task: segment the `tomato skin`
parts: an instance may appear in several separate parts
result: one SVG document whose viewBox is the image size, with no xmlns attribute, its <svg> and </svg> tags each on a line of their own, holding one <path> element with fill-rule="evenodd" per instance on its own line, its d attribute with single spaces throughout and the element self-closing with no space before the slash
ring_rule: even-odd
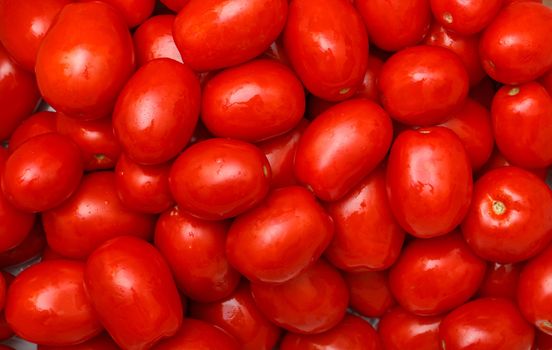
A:
<svg viewBox="0 0 552 350">
<path fill-rule="evenodd" d="M 55 251 L 66 257 L 76 259 L 84 259 L 95 249 L 109 239 L 120 236 L 130 235 L 146 239 L 153 233 L 155 220 L 153 216 L 134 212 L 124 207 L 117 194 L 115 176 L 113 172 L 104 171 L 91 173 L 84 176 L 80 185 L 75 194 L 57 208 L 42 213 L 42 221 L 49 246 Z"/>
<path fill-rule="evenodd" d="M 335 223 L 335 232 L 331 243 L 325 252 L 326 258 L 337 267 L 346 271 L 359 271 L 384 270 L 391 266 L 399 256 L 405 236 L 405 232 L 396 222 L 391 211 L 387 196 L 386 187 L 385 170 L 382 166 L 373 171 L 342 199 L 327 204 L 326 208 Z"/>
<path fill-rule="evenodd" d="M 535 350 L 551 350 L 552 348 L 552 335 L 547 334 L 537 329 L 535 336 L 535 341 L 532 349 Z"/>
<path fill-rule="evenodd" d="M 448 49 L 436 46 L 420 45 L 404 49 L 390 57 L 385 63 L 380 74 L 378 85 L 380 90 L 382 103 L 387 112 L 396 120 L 405 124 L 427 126 L 436 124 L 446 121 L 451 113 L 460 108 L 468 94 L 469 78 L 465 67 L 461 59 Z"/>
<path fill-rule="evenodd" d="M 438 336 L 440 323 L 443 316 L 419 316 L 409 313 L 398 305 L 381 317 L 378 327 L 378 332 L 383 345 L 384 349 L 389 350 L 420 349 L 418 350 L 441 350 Z"/>
<path fill-rule="evenodd" d="M 479 172 L 478 175 L 482 175 L 491 170 L 507 166 L 512 166 L 508 160 L 501 154 L 499 150 L 495 146 L 495 148 L 489 160 L 488 161 Z M 538 177 L 544 181 L 546 181 L 547 175 L 547 169 L 524 169 L 531 172 Z"/>
<path fill-rule="evenodd" d="M 281 283 L 294 278 L 320 257 L 330 242 L 334 229 L 332 220 L 310 192 L 303 187 L 293 186 L 273 190 L 260 205 L 236 218 L 232 224 L 228 233 L 226 244 L 226 253 L 229 261 L 237 270 L 250 280 L 272 283 Z"/>
<path fill-rule="evenodd" d="M 84 263 L 67 260 L 56 260 L 54 261 L 42 262 L 28 268 L 18 275 L 11 285 L 8 293 L 5 314 L 9 325 L 17 335 L 29 341 L 42 344 L 59 346 L 76 344 L 87 340 L 99 334 L 103 329 L 88 298 L 83 284 L 84 268 Z"/>
<path fill-rule="evenodd" d="M 349 290 L 350 300 L 350 307 L 365 317 L 380 317 L 396 303 L 391 293 L 389 286 L 387 273 L 382 271 L 367 271 L 369 272 L 344 273 L 344 278 Z"/>
<path fill-rule="evenodd" d="M 376 56 L 372 55 L 368 57 L 368 64 L 367 69 L 362 82 L 355 94 L 356 97 L 363 97 L 374 101 L 379 103 L 379 92 L 377 86 L 377 81 L 381 72 L 383 65 L 384 61 Z"/>
<path fill-rule="evenodd" d="M 184 6 L 177 16 L 173 28 L 174 39 L 184 61 L 196 71 L 209 71 L 243 63 L 263 53 L 278 36 L 284 27 L 288 5 L 287 0 L 253 0 L 245 2 L 234 0 L 223 2 L 216 0 L 190 0 Z"/>
<path fill-rule="evenodd" d="M 389 274 L 389 283 L 392 293 L 399 304 L 408 311 L 423 316 L 438 315 L 461 305 L 476 293 L 483 280 L 486 268 L 485 262 L 473 253 L 459 233 L 452 233 L 444 236 L 428 239 L 417 239 L 413 241 L 406 247 L 396 263 L 392 267 Z"/>
<path fill-rule="evenodd" d="M 8 200 L 20 209 L 31 212 L 37 212 L 51 209 L 63 203 L 77 188 L 83 174 L 83 166 L 80 151 L 77 145 L 65 136 L 55 133 L 48 133 L 31 138 L 14 151 L 6 161 L 2 183 L 2 188 Z"/>
<path fill-rule="evenodd" d="M 378 47 L 386 51 L 398 51 L 404 48 L 415 45 L 421 41 L 426 34 L 431 22 L 431 12 L 428 0 L 395 0 L 391 1 L 383 0 L 356 0 L 355 5 L 357 9 L 362 16 L 368 31 L 369 37 L 372 43 Z"/>
<path fill-rule="evenodd" d="M 249 283 L 242 282 L 234 292 L 228 297 L 223 300 L 211 303 L 191 303 L 190 308 L 190 316 L 210 323 L 221 328 L 237 339 L 243 350 L 272 350 L 280 337 L 281 330 L 267 319 L 259 310 L 251 294 Z"/>
<path fill-rule="evenodd" d="M 338 270 L 322 260 L 318 261 L 295 277 L 280 284 L 272 284 L 257 282 L 251 282 L 251 291 L 256 304 L 266 317 L 275 324 L 291 332 L 302 334 L 314 334 L 324 332 L 334 327 L 344 318 L 349 300 L 347 285 Z"/>
<path fill-rule="evenodd" d="M 487 269 L 486 275 L 480 288 L 478 294 L 479 297 L 483 297 L 506 298 L 515 301 L 517 288 L 522 266 L 519 264 L 510 264 L 490 263 L 490 265 Z"/>
<path fill-rule="evenodd" d="M 393 130 L 390 118 L 384 110 L 372 101 L 365 99 L 353 99 L 341 103 L 329 109 L 317 117 L 307 128 L 299 141 L 295 157 L 295 174 L 298 180 L 311 188 L 318 198 L 328 201 L 333 201 L 342 198 L 380 163 L 386 155 L 391 143 Z"/>
<path fill-rule="evenodd" d="M 523 318 L 516 306 L 510 300 L 497 298 L 483 298 L 464 304 L 444 317 L 439 328 L 439 336 L 443 348 L 450 350 L 459 350 L 463 349 L 484 350 L 488 349 L 507 350 L 511 349 L 528 350 L 532 349 L 535 331 L 533 327 Z"/>
<path fill-rule="evenodd" d="M 451 130 L 457 135 L 464 146 L 469 159 L 473 171 L 477 171 L 490 159 L 494 145 L 494 138 L 490 115 L 489 111 L 474 100 L 468 98 L 461 109 L 452 114 L 451 118 L 444 123 L 440 125 Z"/>
<path fill-rule="evenodd" d="M 58 111 L 79 119 L 97 119 L 108 116 L 111 112 L 117 96 L 134 69 L 134 54 L 132 41 L 126 25 L 116 9 L 104 2 L 95 1 L 91 2 L 69 4 L 62 9 L 54 23 L 43 40 L 38 53 L 36 64 L 36 74 L 38 85 L 44 99 Z"/>
<path fill-rule="evenodd" d="M 280 350 L 306 350 L 329 349 L 366 350 L 378 350 L 382 349 L 378 335 L 371 325 L 359 317 L 352 315 L 348 315 L 335 327 L 321 334 L 309 335 L 305 335 L 289 333 L 284 337 L 280 345 Z"/>
<path fill-rule="evenodd" d="M 237 272 L 229 263 L 225 254 L 225 246 L 226 234 L 229 225 L 225 222 L 213 221 L 207 221 L 196 218 L 175 207 L 161 215 L 157 222 L 154 239 L 156 246 L 163 255 L 172 271 L 178 287 L 184 294 L 194 300 L 201 302 L 213 302 L 228 297 L 237 286 L 240 280 L 240 276 Z"/>
<path fill-rule="evenodd" d="M 521 84 L 535 79 L 542 75 L 552 68 L 552 43 L 549 39 L 549 35 L 552 30 L 552 10 L 541 4 L 523 1 L 514 3 L 503 8 L 483 33 L 480 44 L 480 53 L 484 69 L 491 78 L 505 84 Z"/>
<path fill-rule="evenodd" d="M 65 346 L 61 347 L 55 346 L 38 345 L 38 350 L 121 350 L 107 334 L 102 334 L 85 342 L 75 345 Z"/>
<path fill-rule="evenodd" d="M 219 137 L 233 138 L 251 142 L 256 142 L 280 135 L 292 129 L 301 119 L 305 111 L 305 95 L 303 87 L 300 82 L 289 68 L 282 64 L 268 59 L 250 61 L 242 65 L 224 70 L 208 81 L 204 87 L 201 112 L 202 121 L 212 134 Z"/>
<path fill-rule="evenodd" d="M 179 12 L 189 0 L 160 0 L 161 3 L 174 12 Z"/>
<path fill-rule="evenodd" d="M 530 82 L 516 86 L 505 86 L 498 90 L 494 98 L 491 111 L 492 115 L 493 128 L 497 145 L 503 155 L 513 164 L 527 168 L 545 168 L 552 165 L 552 118 L 552 98 L 543 86 L 536 82 Z"/>
<path fill-rule="evenodd" d="M 9 151 L 11 153 L 18 147 L 32 137 L 56 131 L 56 113 L 45 111 L 34 114 L 19 124 L 12 134 L 9 140 Z"/>
<path fill-rule="evenodd" d="M 35 67 L 36 57 L 42 40 L 59 12 L 63 7 L 71 2 L 71 0 L 31 0 L 22 2 L 15 0 L 5 0 L 0 3 L 0 17 L 2 20 L 0 23 L 0 40 L 13 59 L 27 71 L 33 72 Z"/>
<path fill-rule="evenodd" d="M 117 344 L 123 348 L 140 350 L 149 348 L 160 339 L 174 335 L 182 324 L 183 316 L 182 302 L 169 268 L 161 254 L 150 244 L 139 238 L 128 236 L 124 236 L 111 239 L 95 250 L 89 257 L 86 263 L 84 278 L 86 287 L 92 303 L 102 323 Z"/>
<path fill-rule="evenodd" d="M 153 59 L 162 58 L 170 58 L 178 62 L 183 63 L 182 57 L 176 46 L 172 32 L 173 24 L 175 20 L 176 16 L 172 15 L 158 15 L 150 18 L 145 21 L 138 27 L 134 33 L 133 38 L 136 54 L 136 59 L 138 67 L 142 66 Z"/>
<path fill-rule="evenodd" d="M 468 210 L 472 192 L 472 170 L 464 147 L 458 137 L 451 131 L 442 127 L 432 127 L 415 130 L 405 130 L 395 140 L 388 159 L 387 174 L 387 185 L 389 201 L 393 213 L 398 222 L 406 231 L 419 238 L 427 238 L 446 234 L 459 225 Z"/>
<path fill-rule="evenodd" d="M 549 71 L 540 78 L 539 81 L 548 92 L 551 96 L 552 94 L 552 69 Z"/>
<path fill-rule="evenodd" d="M 126 154 L 122 154 L 118 160 L 115 171 L 117 191 L 122 203 L 128 208 L 134 211 L 153 214 L 162 212 L 170 208 L 174 201 L 170 191 L 168 179 L 171 165 L 167 163 L 156 165 L 142 165 L 132 161 Z"/>
<path fill-rule="evenodd" d="M 146 164 L 159 164 L 165 162 L 178 155 L 189 141 L 198 120 L 200 104 L 200 87 L 198 78 L 188 67 L 171 59 L 161 58 L 149 62 L 140 68 L 127 83 L 118 98 L 113 115 L 113 127 L 124 151 L 130 158 L 139 163 Z"/>
<path fill-rule="evenodd" d="M 475 185 L 471 207 L 462 224 L 462 231 L 466 240 L 472 249 L 480 256 L 488 260 L 503 263 L 512 263 L 528 259 L 544 249 L 552 239 L 552 192 L 543 181 L 531 173 L 520 168 L 511 166 L 491 170 L 478 179 Z"/>
<path fill-rule="evenodd" d="M 468 1 L 458 0 L 430 0 L 432 12 L 436 20 L 443 26 L 449 30 L 453 31 L 462 35 L 469 35 L 477 33 L 484 29 L 494 18 L 503 6 L 503 0 L 472 0 Z"/>
<path fill-rule="evenodd" d="M 24 241 L 33 227 L 36 218 L 35 214 L 22 211 L 14 207 L 8 200 L 2 191 L 0 191 L 0 253 L 3 253 L 15 248 Z M 0 170 L 2 170 L 3 165 L 0 165 Z"/>
<path fill-rule="evenodd" d="M 2 107 L 2 114 L 0 126 L 0 140 L 8 139 L 12 133 L 21 122 L 22 120 L 30 115 L 38 102 L 40 97 L 35 78 L 32 74 L 24 70 L 13 62 L 2 45 L 0 43 L 0 65 L 3 69 L 0 73 L 0 104 Z"/>
<path fill-rule="evenodd" d="M 155 0 L 101 0 L 111 5 L 118 10 L 120 14 L 127 24 L 130 29 L 137 26 L 143 22 L 149 17 L 150 17 L 154 9 L 155 5 Z M 80 2 L 85 2 L 92 1 L 94 0 L 77 0 Z"/>
<path fill-rule="evenodd" d="M 23 240 L 23 241 L 13 248 L 4 252 L 0 253 L 0 268 L 4 268 L 20 264 L 29 260 L 39 255 L 45 249 L 46 241 L 42 226 L 40 222 L 36 222 L 33 227 Z"/>
<path fill-rule="evenodd" d="M 306 88 L 314 95 L 330 101 L 338 101 L 346 99 L 353 95 L 361 83 L 366 72 L 368 59 L 368 38 L 362 19 L 349 2 L 338 0 L 295 0 L 290 3 L 287 21 L 283 36 L 284 46 L 294 69 Z"/>
</svg>

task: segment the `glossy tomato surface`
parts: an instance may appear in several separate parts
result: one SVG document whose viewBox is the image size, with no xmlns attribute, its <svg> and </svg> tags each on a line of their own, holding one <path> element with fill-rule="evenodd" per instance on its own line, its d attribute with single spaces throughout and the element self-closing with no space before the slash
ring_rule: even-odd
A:
<svg viewBox="0 0 552 350">
<path fill-rule="evenodd" d="M 127 24 L 130 29 L 140 24 L 148 18 L 152 13 L 154 9 L 155 5 L 155 0 L 102 0 L 111 5 L 118 10 L 121 15 Z M 94 1 L 96 0 L 77 0 L 81 2 Z"/>
<path fill-rule="evenodd" d="M 137 28 L 133 35 L 133 39 L 136 53 L 136 62 L 139 67 L 154 59 L 161 58 L 169 58 L 182 63 L 182 58 L 176 46 L 172 32 L 173 24 L 176 17 L 173 15 L 158 15 L 149 18 Z"/>
<path fill-rule="evenodd" d="M 56 131 L 56 114 L 48 111 L 42 111 L 44 112 L 39 112 L 32 115 L 20 123 L 14 131 L 9 140 L 9 151 L 11 153 L 18 147 L 29 139 L 35 136 Z"/>
<path fill-rule="evenodd" d="M 344 273 L 343 275 L 349 290 L 350 300 L 350 307 L 365 317 L 381 317 L 396 303 L 389 287 L 387 272 L 381 271 L 368 271 L 364 272 Z"/>
<path fill-rule="evenodd" d="M 237 341 L 231 336 L 220 328 L 203 321 L 190 318 L 186 318 L 177 334 L 170 338 L 162 341 L 151 349 L 156 350 L 239 350 L 240 347 Z"/>
<path fill-rule="evenodd" d="M 463 0 L 430 0 L 431 8 L 435 19 L 446 28 L 463 35 L 468 35 L 478 33 L 483 29 L 493 20 L 503 5 L 503 0 L 471 0 L 467 1 Z"/>
<path fill-rule="evenodd" d="M 377 56 L 371 54 L 368 59 L 368 64 L 367 69 L 362 82 L 357 91 L 355 96 L 360 97 L 364 97 L 379 103 L 379 92 L 377 86 L 377 82 L 383 66 L 383 60 Z"/>
<path fill-rule="evenodd" d="M 510 264 L 490 263 L 487 269 L 486 275 L 480 288 L 478 294 L 481 297 L 507 298 L 512 300 L 516 300 L 516 294 L 520 275 L 523 264 Z"/>
</svg>

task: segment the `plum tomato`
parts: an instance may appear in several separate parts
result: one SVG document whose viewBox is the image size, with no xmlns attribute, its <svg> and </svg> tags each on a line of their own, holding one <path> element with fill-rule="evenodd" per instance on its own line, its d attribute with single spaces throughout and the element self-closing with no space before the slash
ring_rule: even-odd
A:
<svg viewBox="0 0 552 350">
<path fill-rule="evenodd" d="M 137 26 L 143 22 L 149 17 L 150 17 L 154 9 L 155 5 L 155 0 L 101 0 L 111 5 L 118 10 L 123 18 L 126 22 L 129 28 L 132 28 Z M 96 0 L 77 0 L 80 2 L 94 1 Z"/>
<path fill-rule="evenodd" d="M 9 151 L 11 153 L 22 144 L 31 138 L 35 136 L 52 132 L 56 132 L 56 113 L 44 111 L 32 115 L 28 118 L 22 121 L 12 134 L 9 140 Z"/>
<path fill-rule="evenodd" d="M 148 19 L 137 28 L 133 35 L 133 39 L 135 48 L 137 65 L 140 67 L 153 59 L 162 58 L 170 58 L 183 64 L 181 55 L 176 46 L 172 32 L 173 24 L 176 17 L 173 15 L 157 15 Z"/>
<path fill-rule="evenodd" d="M 430 0 L 431 9 L 435 18 L 441 25 L 447 29 L 463 35 L 469 35 L 477 33 L 484 29 L 494 18 L 503 6 L 503 0 Z"/>
<path fill-rule="evenodd" d="M 37 350 L 120 350 L 120 349 L 108 334 L 103 333 L 89 340 L 79 344 L 67 346 L 60 347 L 56 346 L 48 346 L 39 344 Z"/>
<path fill-rule="evenodd" d="M 40 221 L 36 221 L 34 226 L 21 243 L 9 250 L 0 253 L 0 268 L 12 267 L 13 266 L 18 265 L 38 256 L 44 251 L 46 245 L 46 241 L 42 225 Z"/>
<path fill-rule="evenodd" d="M 22 211 L 14 207 L 8 200 L 1 189 L 0 192 L 0 253 L 4 253 L 15 248 L 22 243 L 31 231 L 35 222 L 36 217 L 35 214 Z M 0 173 L 3 166 L 0 165 Z M 2 176 L 0 174 L 0 182 Z"/>
<path fill-rule="evenodd" d="M 484 280 L 478 292 L 478 296 L 481 297 L 507 298 L 515 301 L 518 283 L 522 267 L 522 264 L 511 264 L 489 263 Z"/>
<path fill-rule="evenodd" d="M 366 317 L 380 317 L 396 303 L 390 291 L 387 272 L 381 271 L 369 271 L 367 272 L 344 273 L 344 278 L 349 290 L 350 298 L 350 307 L 357 312 Z"/>
</svg>

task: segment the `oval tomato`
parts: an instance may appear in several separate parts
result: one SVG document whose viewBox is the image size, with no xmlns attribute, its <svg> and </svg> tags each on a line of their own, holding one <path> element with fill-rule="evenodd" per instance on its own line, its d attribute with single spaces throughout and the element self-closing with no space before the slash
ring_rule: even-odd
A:
<svg viewBox="0 0 552 350">
<path fill-rule="evenodd" d="M 21 243 L 9 250 L 0 253 L 0 268 L 5 268 L 21 264 L 40 255 L 46 247 L 46 241 L 43 229 L 40 221 L 37 221 L 31 230 L 26 236 Z"/>
<path fill-rule="evenodd" d="M 133 38 L 136 54 L 136 59 L 138 67 L 142 66 L 146 63 L 154 59 L 161 58 L 169 58 L 182 63 L 182 58 L 176 46 L 172 32 L 173 24 L 176 17 L 173 15 L 157 15 L 148 19 L 139 26 L 134 33 Z"/>
<path fill-rule="evenodd" d="M 510 264 L 490 263 L 487 269 L 487 273 L 479 290 L 478 295 L 482 297 L 507 298 L 512 300 L 516 300 L 516 295 L 520 273 L 522 268 L 521 264 Z"/>
<path fill-rule="evenodd" d="M 240 348 L 236 340 L 226 332 L 219 328 L 206 322 L 189 318 L 186 318 L 177 334 L 170 338 L 162 341 L 152 348 L 154 350 L 207 350 L 239 350 Z"/>
<path fill-rule="evenodd" d="M 10 153 L 32 137 L 56 131 L 56 113 L 45 111 L 34 114 L 25 120 L 24 120 L 14 131 L 9 140 L 9 149 Z"/>
<path fill-rule="evenodd" d="M 8 200 L 2 191 L 0 191 L 0 253 L 3 253 L 15 248 L 24 241 L 33 227 L 36 218 L 34 214 L 22 211 L 14 207 Z M 0 165 L 0 171 L 4 167 Z"/>
<path fill-rule="evenodd" d="M 430 0 L 431 7 L 434 17 L 441 25 L 450 30 L 463 35 L 469 35 L 477 33 L 486 27 L 490 23 L 500 10 L 503 4 L 503 0 L 472 0 L 468 1 L 462 0 Z"/>
<path fill-rule="evenodd" d="M 111 338 L 108 334 L 103 334 L 89 340 L 79 344 L 75 345 L 61 347 L 41 345 L 39 343 L 37 350 L 120 350 L 120 349 Z"/>
<path fill-rule="evenodd" d="M 155 0 L 102 0 L 111 5 L 118 10 L 127 24 L 130 29 L 140 24 L 146 20 L 152 13 L 154 9 L 155 5 Z M 77 0 L 83 2 L 92 1 L 90 0 Z"/>
<path fill-rule="evenodd" d="M 391 293 L 389 286 L 387 273 L 382 271 L 367 271 L 369 272 L 345 273 L 344 278 L 349 289 L 350 299 L 350 307 L 365 317 L 380 317 L 396 303 Z"/>
</svg>

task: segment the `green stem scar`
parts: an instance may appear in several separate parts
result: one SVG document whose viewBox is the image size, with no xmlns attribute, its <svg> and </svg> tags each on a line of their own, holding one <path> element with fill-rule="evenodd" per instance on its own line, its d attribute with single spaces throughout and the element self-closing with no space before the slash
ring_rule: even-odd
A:
<svg viewBox="0 0 552 350">
<path fill-rule="evenodd" d="M 508 91 L 508 95 L 510 96 L 514 96 L 518 94 L 520 92 L 520 88 L 518 87 L 514 87 L 512 88 Z"/>
</svg>

